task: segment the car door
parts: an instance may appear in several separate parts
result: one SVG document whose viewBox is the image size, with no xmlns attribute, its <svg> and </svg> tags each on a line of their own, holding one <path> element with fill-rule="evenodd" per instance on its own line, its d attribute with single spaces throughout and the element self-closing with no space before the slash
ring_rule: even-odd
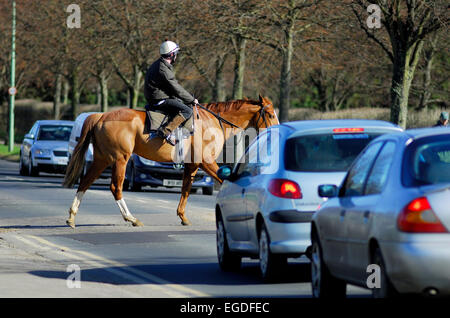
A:
<svg viewBox="0 0 450 318">
<path fill-rule="evenodd" d="M 364 186 L 363 195 L 354 197 L 353 199 L 353 207 L 347 211 L 346 220 L 347 236 L 348 269 L 354 279 L 360 282 L 365 282 L 367 275 L 366 270 L 369 263 L 369 249 L 368 244 L 370 237 L 370 229 L 374 215 L 377 211 L 377 207 L 382 199 L 382 192 L 387 181 L 388 177 L 395 153 L 396 143 L 392 141 L 388 141 L 383 146 L 372 165 Z"/>
<path fill-rule="evenodd" d="M 349 273 L 348 266 L 349 259 L 347 244 L 348 242 L 346 220 L 347 222 L 347 213 L 355 208 L 355 199 L 363 194 L 365 182 L 373 162 L 382 145 L 382 142 L 377 142 L 364 150 L 355 161 L 352 165 L 341 187 L 338 200 L 333 200 L 327 207 L 326 213 L 324 213 L 325 222 L 319 222 L 324 225 L 323 231 L 325 238 L 325 244 L 324 251 L 327 255 L 326 260 L 333 274 L 343 277 L 347 277 Z"/>
<path fill-rule="evenodd" d="M 223 194 L 222 207 L 222 212 L 226 226 L 227 231 L 233 241 L 248 241 L 249 235 L 247 224 L 248 215 L 245 200 L 245 194 L 247 189 L 251 183 L 251 177 L 254 172 L 256 164 L 253 158 L 257 150 L 257 145 L 256 140 L 250 146 L 235 168 L 232 175 L 232 181 L 227 185 Z"/>
<path fill-rule="evenodd" d="M 267 189 L 267 179 L 278 170 L 279 162 L 279 142 L 280 138 L 279 133 L 275 130 L 268 130 L 268 131 L 259 135 L 257 141 L 257 147 L 253 147 L 253 151 L 249 153 L 250 175 L 250 183 L 245 191 L 244 198 L 247 211 L 247 225 L 249 230 L 250 240 L 257 250 L 258 240 L 255 218 L 259 212 L 264 212 L 263 209 L 265 204 Z"/>
<path fill-rule="evenodd" d="M 31 148 L 33 144 L 37 134 L 38 128 L 38 122 L 36 122 L 25 137 L 23 143 L 22 155 L 25 160 L 23 163 L 26 165 L 28 165 L 30 158 L 31 152 Z"/>
</svg>

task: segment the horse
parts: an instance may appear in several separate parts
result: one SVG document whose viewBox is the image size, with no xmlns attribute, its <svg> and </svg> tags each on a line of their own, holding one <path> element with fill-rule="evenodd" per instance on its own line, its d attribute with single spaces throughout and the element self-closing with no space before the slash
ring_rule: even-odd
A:
<svg viewBox="0 0 450 318">
<path fill-rule="evenodd" d="M 137 227 L 144 224 L 131 214 L 123 198 L 122 189 L 128 160 L 133 153 L 151 160 L 161 162 L 174 162 L 174 147 L 161 137 L 150 138 L 149 134 L 144 134 L 144 126 L 146 118 L 146 111 L 123 108 L 109 112 L 92 114 L 85 120 L 79 140 L 74 150 L 66 170 L 63 186 L 67 188 L 72 188 L 81 175 L 85 159 L 85 153 L 92 142 L 94 149 L 94 160 L 87 172 L 81 178 L 75 197 L 69 210 L 69 217 L 66 222 L 70 227 L 75 228 L 75 218 L 84 194 L 92 184 L 109 165 L 112 169 L 110 189 L 124 220 Z M 177 209 L 177 213 L 182 225 L 192 225 L 185 215 L 185 208 L 194 178 L 199 168 L 203 170 L 221 184 L 221 180 L 216 173 L 219 167 L 216 161 L 227 139 L 241 131 L 250 128 L 260 130 L 279 123 L 272 103 L 269 99 L 259 95 L 259 100 L 253 100 L 245 99 L 233 101 L 204 104 L 194 108 L 194 131 L 192 135 L 182 141 L 185 149 L 190 149 L 186 153 L 180 200 Z M 195 150 L 201 148 L 201 153 Z"/>
</svg>

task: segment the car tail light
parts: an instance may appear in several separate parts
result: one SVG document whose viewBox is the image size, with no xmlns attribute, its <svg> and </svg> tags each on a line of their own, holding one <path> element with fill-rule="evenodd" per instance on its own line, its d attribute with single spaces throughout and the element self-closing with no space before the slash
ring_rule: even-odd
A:
<svg viewBox="0 0 450 318">
<path fill-rule="evenodd" d="M 274 179 L 270 181 L 268 189 L 270 193 L 278 197 L 284 198 L 295 199 L 301 199 L 302 197 L 301 189 L 297 183 L 293 181 L 285 179 Z"/>
<path fill-rule="evenodd" d="M 335 128 L 334 130 L 333 128 L 333 133 L 360 133 L 365 131 L 364 128 Z"/>
<path fill-rule="evenodd" d="M 419 233 L 446 233 L 447 229 L 443 225 L 433 211 L 426 197 L 420 197 L 410 202 L 404 209 L 400 214 L 398 218 L 398 229 L 404 232 Z"/>
</svg>

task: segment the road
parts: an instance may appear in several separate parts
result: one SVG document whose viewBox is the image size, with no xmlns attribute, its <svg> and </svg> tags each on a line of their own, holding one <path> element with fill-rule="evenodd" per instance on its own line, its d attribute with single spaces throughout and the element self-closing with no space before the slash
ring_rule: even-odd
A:
<svg viewBox="0 0 450 318">
<path fill-rule="evenodd" d="M 135 228 L 124 221 L 110 192 L 107 179 L 98 180 L 85 195 L 76 219 L 77 226 L 74 230 L 64 224 L 76 190 L 61 188 L 62 175 L 42 174 L 38 177 L 25 177 L 18 175 L 18 163 L 0 160 L 0 297 L 156 297 L 168 298 L 217 297 L 311 297 L 309 261 L 304 257 L 292 260 L 283 276 L 276 283 L 266 284 L 259 278 L 257 261 L 244 259 L 241 271 L 234 273 L 224 273 L 219 269 L 216 257 L 214 205 L 215 196 L 191 195 L 187 207 L 187 215 L 194 225 L 183 227 L 175 213 L 180 194 L 178 189 L 158 189 L 144 188 L 143 192 L 125 192 L 124 197 L 131 212 L 144 223 L 143 227 Z M 349 294 L 359 297 L 369 295 L 367 291 L 354 287 L 348 287 Z"/>
</svg>

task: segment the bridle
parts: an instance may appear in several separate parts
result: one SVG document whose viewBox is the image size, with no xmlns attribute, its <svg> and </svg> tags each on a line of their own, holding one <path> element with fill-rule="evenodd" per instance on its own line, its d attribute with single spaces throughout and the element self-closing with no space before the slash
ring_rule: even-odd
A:
<svg viewBox="0 0 450 318">
<path fill-rule="evenodd" d="M 233 128 L 237 128 L 243 131 L 245 130 L 245 129 L 227 120 L 221 116 L 220 117 L 220 113 L 216 113 L 205 107 L 199 104 L 196 104 L 195 107 L 197 107 L 197 106 L 213 115 L 219 122 L 219 123 L 224 135 L 225 135 L 225 131 L 222 123 L 225 123 L 233 127 Z M 258 118 L 255 123 L 255 126 L 259 135 L 260 129 L 258 126 L 258 123 L 260 120 L 262 118 L 267 129 L 268 125 L 266 115 L 267 111 L 266 108 L 270 106 L 272 106 L 272 104 L 268 104 L 264 106 L 261 106 L 260 110 L 258 112 Z M 197 117 L 199 120 L 198 110 L 197 112 Z M 276 117 L 276 112 L 275 115 Z"/>
</svg>

